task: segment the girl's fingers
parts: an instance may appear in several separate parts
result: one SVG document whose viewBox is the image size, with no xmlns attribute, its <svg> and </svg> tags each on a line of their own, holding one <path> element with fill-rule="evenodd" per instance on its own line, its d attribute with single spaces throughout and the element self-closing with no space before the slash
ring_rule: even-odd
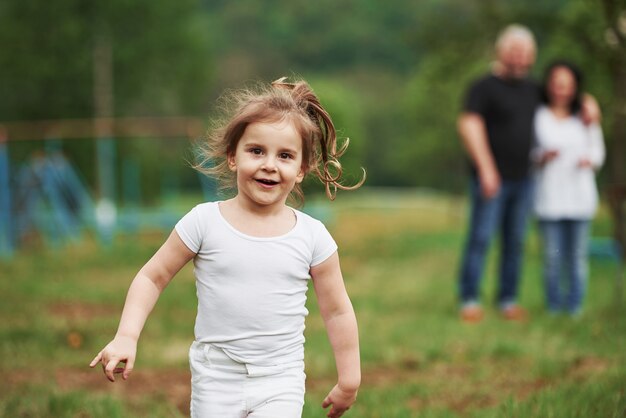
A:
<svg viewBox="0 0 626 418">
<path fill-rule="evenodd" d="M 97 363 L 102 359 L 102 351 L 96 355 L 89 365 L 91 368 L 96 367 L 94 366 L 98 364 Z"/>
<path fill-rule="evenodd" d="M 115 374 L 121 374 L 124 380 L 128 379 L 129 376 L 133 369 L 134 359 L 120 359 L 119 357 L 114 355 L 106 359 L 103 350 L 93 359 L 89 365 L 91 367 L 95 367 L 100 361 L 102 364 L 102 368 L 105 375 L 111 382 L 115 382 Z"/>
<path fill-rule="evenodd" d="M 109 359 L 107 363 L 103 363 L 103 366 L 104 372 L 107 377 L 111 382 L 115 382 L 115 371 L 120 360 L 114 357 L 110 359 Z"/>
<path fill-rule="evenodd" d="M 123 374 L 122 376 L 124 380 L 127 380 L 129 376 L 133 369 L 134 365 L 134 359 L 129 359 L 128 361 L 127 359 L 125 366 L 122 370 L 123 370 Z"/>
</svg>

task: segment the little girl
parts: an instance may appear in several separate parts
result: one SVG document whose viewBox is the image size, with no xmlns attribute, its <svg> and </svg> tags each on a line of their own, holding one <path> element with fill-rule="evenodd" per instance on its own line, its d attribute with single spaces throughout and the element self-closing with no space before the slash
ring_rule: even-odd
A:
<svg viewBox="0 0 626 418">
<path fill-rule="evenodd" d="M 113 382 L 117 372 L 126 380 L 133 369 L 139 335 L 160 294 L 180 269 L 190 260 L 194 261 L 198 300 L 195 337 L 189 353 L 192 376 L 191 417 L 240 418 L 290 418 L 301 417 L 305 388 L 304 355 L 305 302 L 308 282 L 311 278 L 336 361 L 338 381 L 323 402 L 324 409 L 331 406 L 328 417 L 339 417 L 354 403 L 360 383 L 360 366 L 357 321 L 343 282 L 336 244 L 322 223 L 286 205 L 291 194 L 302 202 L 301 182 L 311 171 L 325 186 L 328 197 L 333 201 L 337 189 L 355 189 L 364 182 L 348 187 L 340 182 L 342 171 L 338 158 L 344 153 L 347 143 L 337 151 L 335 130 L 330 117 L 306 82 L 286 83 L 283 78 L 257 91 L 240 91 L 233 94 L 234 116 L 210 132 L 199 169 L 210 162 L 213 168 L 204 170 L 222 180 L 222 184 L 236 187 L 236 196 L 228 200 L 197 205 L 179 221 L 164 244 L 137 274 L 130 286 L 115 338 L 91 361 L 91 368 L 100 362 L 107 378 Z"/>
</svg>

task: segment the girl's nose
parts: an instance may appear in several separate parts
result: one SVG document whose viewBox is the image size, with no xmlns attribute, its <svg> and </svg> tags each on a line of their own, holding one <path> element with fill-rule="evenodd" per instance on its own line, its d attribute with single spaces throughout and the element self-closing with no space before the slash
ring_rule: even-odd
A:
<svg viewBox="0 0 626 418">
<path fill-rule="evenodd" d="M 274 171 L 276 168 L 275 160 L 273 157 L 269 156 L 267 156 L 264 160 L 261 168 L 268 171 Z"/>
</svg>

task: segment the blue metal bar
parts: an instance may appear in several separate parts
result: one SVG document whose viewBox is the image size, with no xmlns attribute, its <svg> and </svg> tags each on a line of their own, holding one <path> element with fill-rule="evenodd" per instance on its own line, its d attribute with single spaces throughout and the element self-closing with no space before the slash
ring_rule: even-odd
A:
<svg viewBox="0 0 626 418">
<path fill-rule="evenodd" d="M 3 132 L 0 131 L 0 258 L 8 258 L 12 256 L 14 250 L 13 243 L 13 235 L 11 219 L 12 210 L 11 209 L 11 201 L 9 164 L 7 140 Z"/>
<path fill-rule="evenodd" d="M 74 215 L 77 219 L 77 222 L 83 225 L 89 224 L 93 219 L 93 215 L 95 208 L 93 200 L 84 182 L 77 172 L 62 154 L 58 153 L 52 157 L 57 161 L 58 173 L 65 188 L 69 199 L 78 206 L 74 211 Z"/>
<path fill-rule="evenodd" d="M 50 151 L 46 157 L 44 176 L 42 183 L 53 211 L 53 215 L 57 220 L 57 231 L 59 231 L 62 240 L 68 238 L 71 240 L 78 238 L 79 232 L 79 218 L 78 210 L 79 202 L 77 197 L 69 187 L 65 179 L 64 172 L 68 164 L 65 158 L 60 151 Z"/>
<path fill-rule="evenodd" d="M 58 183 L 55 178 L 55 168 L 45 156 L 40 159 L 33 162 L 33 174 L 37 177 L 42 193 L 50 207 L 44 212 L 36 214 L 39 216 L 44 216 L 47 221 L 41 222 L 40 218 L 38 223 L 43 229 L 50 241 L 54 245 L 58 245 L 62 243 L 66 237 L 72 237 L 72 223 L 70 215 L 66 209 L 64 204 L 62 195 Z"/>
<path fill-rule="evenodd" d="M 35 227 L 37 219 L 36 213 L 36 209 L 39 203 L 43 198 L 39 181 L 35 173 L 35 164 L 31 162 L 30 164 L 24 164 L 18 172 L 14 196 L 14 210 L 13 214 L 14 224 L 14 235 L 16 242 L 20 242 L 23 238 L 31 229 Z"/>
</svg>

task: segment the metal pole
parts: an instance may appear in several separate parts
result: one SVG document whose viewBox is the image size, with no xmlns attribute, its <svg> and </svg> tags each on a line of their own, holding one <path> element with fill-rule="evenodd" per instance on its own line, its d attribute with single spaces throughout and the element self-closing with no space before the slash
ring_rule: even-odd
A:
<svg viewBox="0 0 626 418">
<path fill-rule="evenodd" d="M 117 211 L 115 201 L 115 175 L 114 171 L 115 163 L 115 143 L 113 139 L 100 137 L 97 140 L 97 161 L 100 197 L 96 205 L 96 219 L 101 239 L 107 244 L 111 243 L 113 238 L 117 221 Z"/>
<path fill-rule="evenodd" d="M 11 219 L 11 196 L 9 170 L 8 145 L 8 139 L 4 127 L 0 126 L 0 258 L 10 258 L 13 253 L 13 235 Z"/>
<path fill-rule="evenodd" d="M 117 213 L 115 201 L 115 144 L 113 137 L 112 117 L 114 113 L 112 48 L 109 34 L 104 25 L 98 25 L 99 32 L 95 36 L 93 61 L 94 83 L 93 89 L 94 110 L 96 121 L 96 150 L 99 193 L 96 209 L 96 219 L 101 239 L 109 245 L 112 241 L 117 219 Z"/>
</svg>

